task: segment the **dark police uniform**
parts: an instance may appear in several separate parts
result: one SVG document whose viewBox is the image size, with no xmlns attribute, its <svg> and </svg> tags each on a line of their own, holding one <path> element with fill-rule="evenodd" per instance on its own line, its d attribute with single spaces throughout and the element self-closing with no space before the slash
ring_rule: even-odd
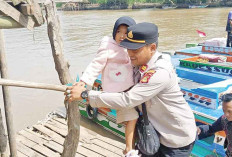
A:
<svg viewBox="0 0 232 157">
<path fill-rule="evenodd" d="M 135 81 L 135 86 L 127 92 L 117 93 L 107 93 L 100 91 L 89 91 L 88 99 L 92 107 L 106 107 L 116 109 L 131 109 L 145 102 L 147 106 L 148 117 L 151 123 L 160 134 L 160 138 L 161 146 L 159 152 L 158 151 L 159 156 L 172 157 L 189 157 L 196 135 L 196 128 L 194 116 L 189 106 L 185 100 L 178 84 L 177 77 L 170 60 L 166 59 L 157 50 L 150 60 L 146 65 L 135 67 L 135 73 L 134 77 Z M 158 41 L 158 29 L 156 25 L 149 23 L 140 23 L 128 28 L 128 34 L 126 39 L 120 43 L 121 45 L 129 49 L 137 49 L 154 42 Z M 129 111 L 127 114 L 131 114 Z"/>
</svg>

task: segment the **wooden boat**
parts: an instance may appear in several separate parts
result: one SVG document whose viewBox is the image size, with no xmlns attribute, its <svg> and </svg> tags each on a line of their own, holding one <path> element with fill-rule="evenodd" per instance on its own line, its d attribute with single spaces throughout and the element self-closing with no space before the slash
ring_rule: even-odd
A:
<svg viewBox="0 0 232 157">
<path fill-rule="evenodd" d="M 205 8 L 209 5 L 189 5 L 189 9 L 200 8 Z"/>
<path fill-rule="evenodd" d="M 162 9 L 174 9 L 178 7 L 175 5 L 164 5 L 163 4 Z"/>
<path fill-rule="evenodd" d="M 211 124 L 218 118 L 223 114 L 220 98 L 221 93 L 231 88 L 232 88 L 232 59 L 230 48 L 222 47 L 206 47 L 200 46 L 198 47 L 193 47 L 177 51 L 176 50 L 176 55 L 172 56 L 172 61 L 176 69 L 177 75 L 181 78 L 180 85 L 184 97 L 189 104 L 194 114 L 196 121 L 196 125 L 205 124 Z M 81 115 L 90 119 L 91 119 L 106 129 L 124 139 L 125 126 L 116 123 L 116 111 L 114 110 L 104 108 L 92 109 L 90 107 L 86 107 L 85 102 L 80 102 L 80 111 Z M 192 152 L 192 156 L 196 156 L 201 157 L 209 155 L 221 157 L 225 157 L 225 152 L 223 146 L 225 139 L 225 132 L 220 132 L 212 136 L 203 140 L 198 140 L 196 141 Z M 223 63 L 203 63 L 197 62 L 198 56 L 200 54 L 213 54 L 219 54 L 227 56 L 227 62 L 222 64 Z M 100 77 L 96 80 L 93 88 L 96 90 L 101 90 L 101 82 Z"/>
<path fill-rule="evenodd" d="M 176 51 L 176 56 L 172 58 L 176 67 L 176 71 L 179 77 L 183 79 L 180 86 L 185 98 L 189 104 L 192 109 L 194 113 L 197 125 L 202 124 L 211 124 L 218 118 L 223 114 L 221 103 L 219 98 L 221 94 L 232 87 L 232 73 L 231 48 L 225 47 L 201 46 L 185 49 Z M 203 140 L 198 140 L 195 144 L 192 153 L 195 156 L 205 156 L 209 155 L 216 156 L 225 156 L 224 149 L 223 145 L 225 140 L 225 132 L 219 132 L 215 134 L 215 135 Z M 206 63 L 198 62 L 199 56 L 197 56 L 201 54 L 207 54 L 222 55 L 226 56 L 227 60 L 225 63 L 216 63 L 208 62 Z M 177 63 L 175 62 L 180 61 Z"/>
</svg>

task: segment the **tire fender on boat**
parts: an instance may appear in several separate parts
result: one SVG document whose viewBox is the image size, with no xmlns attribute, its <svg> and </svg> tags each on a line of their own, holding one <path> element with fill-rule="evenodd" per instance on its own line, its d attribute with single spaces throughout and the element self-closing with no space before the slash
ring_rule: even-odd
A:
<svg viewBox="0 0 232 157">
<path fill-rule="evenodd" d="M 88 118 L 92 120 L 92 119 L 96 119 L 97 117 L 98 112 L 97 114 L 97 108 L 93 108 L 88 104 L 86 107 L 86 111 Z"/>
</svg>

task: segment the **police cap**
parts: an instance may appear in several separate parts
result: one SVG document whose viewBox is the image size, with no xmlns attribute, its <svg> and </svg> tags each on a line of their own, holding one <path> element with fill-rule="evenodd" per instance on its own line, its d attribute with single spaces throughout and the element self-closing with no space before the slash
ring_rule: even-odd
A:
<svg viewBox="0 0 232 157">
<path fill-rule="evenodd" d="M 133 50 L 138 49 L 146 45 L 157 42 L 158 40 L 158 28 L 155 24 L 151 23 L 143 22 L 144 23 L 139 23 L 135 25 L 128 27 L 127 32 L 127 37 L 119 44 L 123 47 L 128 48 L 126 49 L 131 49 Z"/>
</svg>

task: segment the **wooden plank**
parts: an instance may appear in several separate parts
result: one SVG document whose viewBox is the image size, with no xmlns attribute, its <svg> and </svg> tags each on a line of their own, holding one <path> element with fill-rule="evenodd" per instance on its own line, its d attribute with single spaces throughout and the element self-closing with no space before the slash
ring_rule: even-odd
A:
<svg viewBox="0 0 232 157">
<path fill-rule="evenodd" d="M 35 136 L 39 138 L 41 138 L 42 141 L 46 140 L 44 141 L 48 141 L 52 140 L 52 138 L 47 136 L 42 135 L 38 132 L 31 131 L 33 130 L 31 129 L 26 129 L 24 130 Z"/>
<path fill-rule="evenodd" d="M 62 145 L 64 141 L 64 138 L 63 138 L 59 135 L 47 128 L 41 125 L 34 125 L 33 127 L 40 131 L 44 134 L 53 138 L 52 140 L 53 140 L 58 143 Z M 94 157 L 103 156 L 101 155 L 96 153 L 91 151 L 91 150 L 85 148 L 81 146 L 78 146 L 77 153 L 78 153 L 84 156 L 91 156 L 93 155 Z"/>
<path fill-rule="evenodd" d="M 50 142 L 44 143 L 45 146 L 51 149 L 56 151 L 61 154 L 63 150 L 63 146 L 53 141 L 48 141 Z M 78 153 L 75 155 L 78 157 L 84 157 L 84 156 Z"/>
<path fill-rule="evenodd" d="M 0 109 L 0 154 L 2 154 L 2 156 L 6 156 L 7 142 L 7 136 L 5 130 L 3 121 L 1 107 Z"/>
<path fill-rule="evenodd" d="M 87 157 L 89 156 L 85 156 L 81 154 L 77 153 L 76 153 L 75 157 Z"/>
<path fill-rule="evenodd" d="M 31 19 L 21 13 L 13 7 L 6 2 L 2 0 L 0 0 L 0 11 L 1 11 L 5 14 L 9 16 L 15 20 L 17 22 L 23 26 L 29 29 L 30 30 L 32 30 L 34 28 L 35 22 Z"/>
<path fill-rule="evenodd" d="M 104 157 L 102 155 L 97 153 L 85 148 L 86 147 L 78 146 L 77 151 L 78 153 L 88 157 Z"/>
<path fill-rule="evenodd" d="M 52 150 L 53 150 L 59 153 L 60 154 L 61 154 L 63 150 L 63 146 L 53 141 L 48 141 L 50 142 L 44 143 L 44 145 Z"/>
<path fill-rule="evenodd" d="M 49 146 L 51 147 L 48 147 L 49 142 L 54 142 L 52 143 L 59 144 L 62 148 L 63 141 L 64 143 L 64 137 L 63 139 L 57 138 L 52 139 L 51 137 L 44 136 L 38 133 L 34 132 L 30 129 L 27 129 L 26 131 L 31 134 L 37 137 L 37 138 L 41 138 L 41 141 L 43 141 L 43 145 L 47 146 L 47 147 L 52 149 L 54 147 Z M 55 151 L 60 152 L 58 150 Z M 46 131 L 49 132 L 49 130 Z"/>
<path fill-rule="evenodd" d="M 32 12 L 32 8 L 30 4 L 21 4 L 19 8 L 19 10 L 22 14 L 26 15 L 26 16 L 34 14 Z"/>
<path fill-rule="evenodd" d="M 59 154 L 43 146 L 45 144 L 43 143 L 39 143 L 42 145 L 40 145 L 37 143 L 35 143 L 39 141 L 35 138 L 30 139 L 31 136 L 27 138 L 23 136 L 20 135 L 19 134 L 17 139 L 19 139 L 21 143 L 22 143 L 28 147 L 29 147 L 36 151 L 41 153 L 42 154 L 46 156 L 59 156 Z M 33 141 L 34 140 L 36 141 Z"/>
<path fill-rule="evenodd" d="M 31 8 L 32 14 L 33 14 L 37 24 L 40 25 L 44 24 L 45 21 L 43 16 L 42 11 L 38 3 L 37 4 L 37 0 L 30 0 L 31 2 Z"/>
<path fill-rule="evenodd" d="M 9 143 L 10 153 L 12 157 L 17 157 L 16 137 L 15 128 L 14 130 L 13 115 L 11 105 L 11 100 L 9 87 L 5 86 L 2 86 L 2 91 L 4 106 L 5 111 L 5 115 L 7 130 Z M 8 77 L 8 69 L 6 56 L 4 38 L 3 32 L 0 28 L 0 64 L 1 78 L 3 78 L 7 79 Z"/>
<path fill-rule="evenodd" d="M 87 149 L 89 149 L 103 156 L 108 157 L 113 157 L 111 156 L 116 157 L 120 157 L 120 155 L 114 153 L 108 150 L 98 146 L 99 145 L 91 144 L 84 144 L 81 146 Z"/>
<path fill-rule="evenodd" d="M 59 122 L 65 125 L 67 125 L 67 121 L 63 118 L 56 117 L 55 119 L 54 117 L 54 120 Z"/>
<path fill-rule="evenodd" d="M 125 149 L 121 149 L 117 147 L 115 147 L 115 146 L 104 142 L 98 139 L 94 139 L 92 140 L 93 144 L 97 145 L 105 149 L 115 153 L 119 155 L 119 156 L 123 156 L 123 150 Z"/>
<path fill-rule="evenodd" d="M 38 156 L 37 156 L 36 152 L 26 146 L 19 142 L 17 142 L 18 153 L 19 152 L 20 152 L 25 155 L 29 157 L 40 157 Z"/>
<path fill-rule="evenodd" d="M 34 125 L 33 127 L 41 132 L 41 133 L 46 135 L 52 138 L 52 140 L 57 142 L 63 144 L 64 140 L 64 138 L 63 137 L 59 135 L 47 128 L 41 125 Z"/>
<path fill-rule="evenodd" d="M 17 133 L 20 134 L 22 136 L 23 136 L 28 139 L 35 142 L 36 144 L 43 145 L 43 144 L 45 141 L 43 139 L 36 136 L 24 130 L 22 130 Z"/>
<path fill-rule="evenodd" d="M 18 157 L 29 157 L 24 154 L 18 151 L 17 152 Z"/>
<path fill-rule="evenodd" d="M 43 125 L 57 133 L 63 137 L 65 137 L 67 134 L 67 130 L 65 130 L 61 128 L 60 128 L 56 125 L 53 123 L 53 125 L 49 124 L 50 123 L 46 123 Z"/>
<path fill-rule="evenodd" d="M 36 143 L 20 135 L 17 135 L 17 141 L 23 144 L 28 147 L 32 148 L 33 146 L 38 145 Z"/>
<path fill-rule="evenodd" d="M 68 128 L 67 124 L 65 124 L 61 123 L 57 121 L 54 119 L 56 118 L 52 119 L 47 123 L 49 123 L 53 124 L 59 128 L 66 130 L 68 129 Z"/>
<path fill-rule="evenodd" d="M 49 129 L 41 125 L 35 125 L 32 127 L 38 130 L 42 133 L 50 137 L 55 138 L 59 138 L 63 139 L 62 136 L 61 136 Z"/>
<path fill-rule="evenodd" d="M 65 91 L 67 87 L 66 85 L 56 85 L 52 84 L 40 83 L 30 82 L 20 81 L 5 79 L 0 79 L 0 85 L 9 86 L 23 87 L 28 88 L 35 88 L 40 89 L 53 90 L 58 91 L 65 92 Z"/>
<path fill-rule="evenodd" d="M 39 145 L 36 145 L 32 148 L 35 150 L 46 156 L 51 157 L 60 157 L 59 153 L 55 152 L 54 152 L 46 147 L 43 147 Z"/>
<path fill-rule="evenodd" d="M 43 155 L 39 153 L 35 152 L 38 150 L 34 149 L 33 149 L 37 144 L 38 146 L 38 144 L 20 135 L 18 135 L 17 138 L 17 142 L 20 142 L 21 143 L 29 148 L 30 148 L 34 151 L 34 155 L 37 157 L 43 157 Z"/>
<path fill-rule="evenodd" d="M 84 143 L 90 143 L 92 142 L 89 140 L 94 139 L 96 138 L 96 136 L 92 134 L 97 134 L 95 133 L 94 132 L 83 127 L 81 127 L 80 132 L 80 138 L 79 140 Z M 59 118 L 57 117 L 53 119 L 53 122 L 61 128 L 66 128 L 67 130 L 67 126 L 66 124 L 65 126 L 66 122 L 64 118 Z"/>
<path fill-rule="evenodd" d="M 104 142 L 115 146 L 116 147 L 117 147 L 123 150 L 125 149 L 125 144 L 123 144 L 120 142 L 113 140 L 109 138 L 105 137 L 98 135 L 100 136 L 97 136 L 99 140 L 103 141 Z"/>
<path fill-rule="evenodd" d="M 49 157 L 52 156 L 56 157 L 57 155 L 57 157 L 60 156 L 58 153 L 54 152 L 46 147 L 42 146 L 37 144 L 36 142 L 32 141 L 33 139 L 30 140 L 30 139 L 23 137 L 25 136 L 18 135 L 18 136 L 17 140 L 26 146 L 38 152 L 39 152 L 44 155 Z M 39 156 L 43 156 L 41 155 L 36 153 L 38 157 Z"/>
<path fill-rule="evenodd" d="M 62 145 L 64 141 L 64 137 L 63 140 L 57 140 L 60 138 L 57 138 L 61 135 L 55 134 L 54 133 L 54 132 L 47 128 L 41 125 L 34 125 L 36 126 L 32 126 L 34 127 L 43 133 L 51 137 L 54 137 L 53 140 L 61 145 Z M 103 156 L 101 155 L 96 153 L 91 151 L 91 150 L 85 148 L 81 146 L 78 146 L 77 153 L 83 156 L 91 156 L 93 155 L 94 157 Z M 49 146 L 49 142 L 45 144 L 43 145 L 45 145 L 52 149 L 54 149 L 50 144 Z M 51 140 L 50 143 L 52 143 Z M 58 147 L 57 144 L 56 147 Z"/>
<path fill-rule="evenodd" d="M 64 135 L 62 136 L 66 136 L 67 134 L 67 133 L 65 134 L 65 131 L 66 133 L 68 129 L 67 125 L 63 124 L 65 123 L 65 120 L 62 118 L 56 118 L 58 117 L 54 118 L 46 123 L 45 126 L 47 126 L 51 129 L 58 133 Z M 94 135 L 90 134 L 86 131 L 86 129 L 81 127 L 80 137 L 80 141 L 83 141 L 84 138 L 85 142 L 87 140 L 94 139 L 95 137 Z M 50 124 L 54 126 L 56 128 L 51 127 L 51 126 L 49 127 L 48 124 Z M 90 142 L 89 140 L 88 142 Z"/>
<path fill-rule="evenodd" d="M 63 145 L 64 141 L 64 138 L 61 138 L 63 137 L 57 134 L 51 130 L 41 125 L 35 125 L 34 127 L 41 132 L 41 133 L 46 135 L 52 138 L 52 141 L 56 142 L 61 145 Z M 81 144 L 82 144 L 82 142 L 78 143 Z"/>
</svg>

